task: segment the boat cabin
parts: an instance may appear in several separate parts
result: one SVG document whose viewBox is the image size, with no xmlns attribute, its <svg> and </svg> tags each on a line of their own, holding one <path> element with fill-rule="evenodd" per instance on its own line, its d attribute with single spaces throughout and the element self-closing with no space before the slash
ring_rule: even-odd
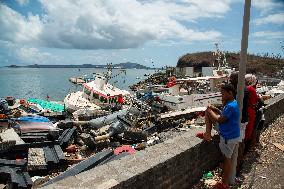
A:
<svg viewBox="0 0 284 189">
<path fill-rule="evenodd" d="M 120 96 L 125 96 L 130 94 L 128 91 L 119 89 L 109 84 L 106 77 L 102 74 L 98 73 L 95 76 L 95 80 L 88 83 L 84 83 L 83 86 L 83 92 L 85 97 L 91 101 L 94 101 L 98 103 L 116 103 L 118 100 Z"/>
</svg>

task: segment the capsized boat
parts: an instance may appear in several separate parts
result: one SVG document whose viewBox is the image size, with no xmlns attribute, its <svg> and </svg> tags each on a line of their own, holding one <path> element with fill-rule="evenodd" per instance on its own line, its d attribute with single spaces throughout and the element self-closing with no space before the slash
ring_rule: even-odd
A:
<svg viewBox="0 0 284 189">
<path fill-rule="evenodd" d="M 94 111 L 99 110 L 103 107 L 110 104 L 114 104 L 118 102 L 119 98 L 123 98 L 130 95 L 129 91 L 123 90 L 122 90 L 108 83 L 108 77 L 103 74 L 99 73 L 95 73 L 95 80 L 90 82 L 86 83 L 83 84 L 83 90 L 81 91 L 71 93 L 66 96 L 64 100 L 64 103 L 67 110 L 72 113 L 80 109 L 87 109 L 91 111 Z"/>
</svg>

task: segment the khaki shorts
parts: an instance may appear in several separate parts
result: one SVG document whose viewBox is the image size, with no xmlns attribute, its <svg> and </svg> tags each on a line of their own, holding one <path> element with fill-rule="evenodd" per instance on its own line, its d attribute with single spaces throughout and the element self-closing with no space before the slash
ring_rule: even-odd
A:
<svg viewBox="0 0 284 189">
<path fill-rule="evenodd" d="M 227 158 L 231 158 L 235 148 L 237 145 L 239 141 L 239 137 L 234 139 L 232 139 L 225 141 L 225 140 L 221 135 L 220 138 L 219 147 L 223 155 Z"/>
</svg>

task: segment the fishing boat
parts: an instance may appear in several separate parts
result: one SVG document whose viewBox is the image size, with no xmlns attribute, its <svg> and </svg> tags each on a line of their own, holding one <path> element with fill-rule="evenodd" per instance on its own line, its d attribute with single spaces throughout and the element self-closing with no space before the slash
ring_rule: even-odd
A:
<svg viewBox="0 0 284 189">
<path fill-rule="evenodd" d="M 94 75 L 95 79 L 93 81 L 86 83 L 83 84 L 83 87 L 82 91 L 79 91 L 68 94 L 65 98 L 64 101 L 65 106 L 68 111 L 72 113 L 78 110 L 82 109 L 86 109 L 90 111 L 94 111 L 99 110 L 104 106 L 117 103 L 119 100 L 119 98 L 123 98 L 130 95 L 129 91 L 123 90 L 122 90 L 108 83 L 108 81 L 110 77 L 110 73 L 107 75 L 100 73 L 95 73 Z"/>
<path fill-rule="evenodd" d="M 195 107 L 205 107 L 211 104 L 221 104 L 221 95 L 219 87 L 221 83 L 228 81 L 228 77 L 225 75 L 221 76 L 215 76 L 199 77 L 191 78 L 177 79 L 173 79 L 167 83 L 167 88 L 162 89 L 163 92 L 157 94 L 162 104 L 166 105 L 169 109 L 173 110 L 177 110 L 186 109 L 190 107 L 194 108 Z"/>
</svg>

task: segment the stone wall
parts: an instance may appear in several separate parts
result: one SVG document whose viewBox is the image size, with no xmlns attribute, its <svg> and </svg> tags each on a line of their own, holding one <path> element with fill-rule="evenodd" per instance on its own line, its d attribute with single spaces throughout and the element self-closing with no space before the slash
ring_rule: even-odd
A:
<svg viewBox="0 0 284 189">
<path fill-rule="evenodd" d="M 280 115 L 284 113 L 284 94 L 282 94 L 270 99 L 269 98 L 268 104 L 265 108 L 264 112 L 265 114 L 265 125 L 267 126 L 275 120 Z"/>
<path fill-rule="evenodd" d="M 218 147 L 218 136 L 214 133 L 213 141 L 209 143 L 201 140 L 195 137 L 196 133 L 204 130 L 204 128 L 192 127 L 188 132 L 184 133 L 179 136 L 156 145 L 149 147 L 142 151 L 140 151 L 133 155 L 129 155 L 118 160 L 114 161 L 108 163 L 77 175 L 66 179 L 45 187 L 46 188 L 113 188 L 118 189 L 133 188 L 137 189 L 158 188 L 189 188 L 200 179 L 203 173 L 216 167 L 221 159 L 221 154 Z M 271 100 L 265 110 L 266 116 L 266 125 L 267 125 L 284 112 L 284 94 Z"/>
</svg>

